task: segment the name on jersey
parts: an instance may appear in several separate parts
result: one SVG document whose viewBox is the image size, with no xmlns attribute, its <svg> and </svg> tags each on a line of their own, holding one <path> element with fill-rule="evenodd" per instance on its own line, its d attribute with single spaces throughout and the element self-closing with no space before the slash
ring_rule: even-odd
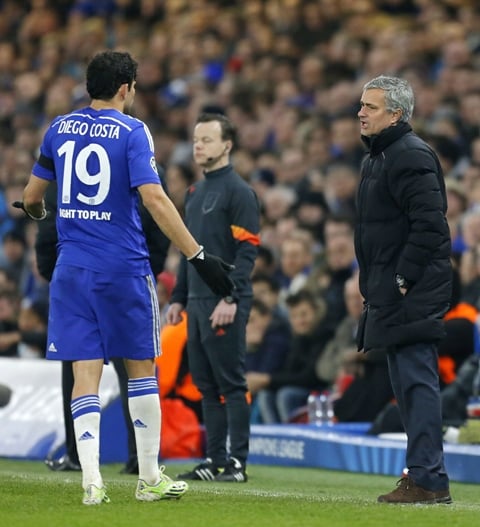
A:
<svg viewBox="0 0 480 527">
<path fill-rule="evenodd" d="M 73 134 L 98 138 L 98 137 L 112 139 L 119 139 L 120 135 L 120 126 L 115 124 L 107 123 L 91 123 L 74 120 L 65 120 L 60 122 L 58 129 L 58 133 Z"/>
<path fill-rule="evenodd" d="M 75 219 L 91 220 L 100 221 L 110 221 L 112 212 L 92 210 L 70 209 L 59 208 L 58 212 L 60 218 Z"/>
</svg>

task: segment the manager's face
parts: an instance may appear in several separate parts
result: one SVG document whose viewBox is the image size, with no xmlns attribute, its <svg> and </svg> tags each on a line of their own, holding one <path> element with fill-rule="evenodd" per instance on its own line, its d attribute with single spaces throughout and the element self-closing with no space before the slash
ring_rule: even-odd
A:
<svg viewBox="0 0 480 527">
<path fill-rule="evenodd" d="M 396 124 L 401 114 L 400 110 L 392 112 L 388 111 L 386 107 L 384 90 L 377 88 L 372 88 L 364 91 L 360 101 L 360 109 L 357 115 L 360 120 L 360 124 L 361 134 L 367 136 L 377 135 L 384 129 Z"/>
</svg>

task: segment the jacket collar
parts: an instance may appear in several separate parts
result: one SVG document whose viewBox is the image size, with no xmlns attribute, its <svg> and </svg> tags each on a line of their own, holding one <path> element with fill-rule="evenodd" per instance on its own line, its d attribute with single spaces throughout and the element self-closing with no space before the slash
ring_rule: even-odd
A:
<svg viewBox="0 0 480 527">
<path fill-rule="evenodd" d="M 406 122 L 401 122 L 395 126 L 391 126 L 381 131 L 378 135 L 366 136 L 361 136 L 362 140 L 367 147 L 372 156 L 378 155 L 382 151 L 401 137 L 413 130 L 410 124 Z"/>
<path fill-rule="evenodd" d="M 205 177 L 208 178 L 214 178 L 223 176 L 229 173 L 232 169 L 232 165 L 230 163 L 218 169 L 212 171 L 206 172 L 204 172 Z"/>
</svg>

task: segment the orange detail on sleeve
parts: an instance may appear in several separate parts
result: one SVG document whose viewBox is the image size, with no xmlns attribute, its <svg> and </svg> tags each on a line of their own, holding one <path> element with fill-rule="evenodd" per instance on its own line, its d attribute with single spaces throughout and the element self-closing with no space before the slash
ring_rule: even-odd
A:
<svg viewBox="0 0 480 527">
<path fill-rule="evenodd" d="M 466 319 L 475 324 L 478 314 L 478 310 L 473 306 L 467 303 L 461 302 L 447 312 L 444 317 L 444 320 L 448 320 L 460 318 Z"/>
<path fill-rule="evenodd" d="M 232 234 L 235 239 L 239 241 L 245 241 L 255 246 L 260 245 L 260 236 L 252 233 L 242 227 L 231 225 Z"/>
</svg>

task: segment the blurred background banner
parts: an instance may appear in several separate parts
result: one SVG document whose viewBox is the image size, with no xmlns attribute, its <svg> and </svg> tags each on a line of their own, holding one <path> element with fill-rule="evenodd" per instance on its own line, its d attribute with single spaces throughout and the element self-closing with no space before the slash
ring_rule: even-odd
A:
<svg viewBox="0 0 480 527">
<path fill-rule="evenodd" d="M 0 409 L 0 456 L 44 460 L 50 452 L 62 447 L 65 439 L 61 390 L 61 363 L 56 361 L 41 361 L 33 359 L 0 358 L 0 384 L 10 389 L 11 393 L 8 403 Z M 119 396 L 118 380 L 113 368 L 110 365 L 104 368 L 100 389 L 100 399 L 103 408 L 117 406 L 112 404 Z M 119 419 L 114 419 L 115 427 L 124 427 L 123 419 L 120 412 Z M 115 437 L 115 442 L 111 442 L 112 446 L 119 442 L 119 438 L 113 429 L 110 434 Z M 111 421 L 107 412 L 105 416 L 105 424 Z M 108 436 L 104 442 L 108 442 Z"/>
</svg>

